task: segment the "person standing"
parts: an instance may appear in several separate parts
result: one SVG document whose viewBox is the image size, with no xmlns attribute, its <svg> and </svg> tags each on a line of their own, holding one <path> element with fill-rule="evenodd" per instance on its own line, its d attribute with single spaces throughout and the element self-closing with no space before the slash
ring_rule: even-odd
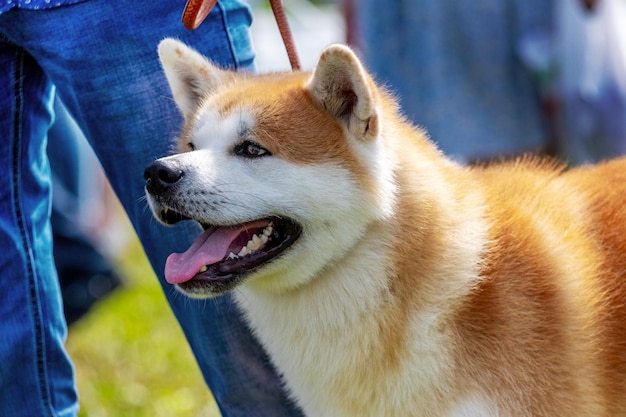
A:
<svg viewBox="0 0 626 417">
<path fill-rule="evenodd" d="M 220 0 L 200 29 L 188 32 L 179 21 L 184 3 L 177 1 L 136 2 L 93 0 L 7 0 L 0 5 L 0 164 L 3 180 L 0 184 L 0 291 L 2 298 L 0 305 L 0 414 L 4 417 L 77 416 L 78 404 L 72 365 L 64 349 L 66 327 L 52 254 L 50 219 L 50 171 L 46 153 L 47 132 L 53 122 L 53 100 L 57 93 L 95 151 L 108 179 L 126 211 L 190 345 L 223 416 L 295 416 L 301 414 L 288 399 L 262 348 L 250 333 L 233 301 L 228 296 L 207 302 L 181 298 L 163 279 L 163 268 L 167 254 L 187 247 L 199 230 L 187 223 L 169 229 L 154 222 L 143 198 L 143 168 L 152 161 L 171 152 L 173 139 L 183 123 L 172 99 L 155 50 L 160 40 L 173 36 L 194 47 L 224 67 L 245 71 L 254 71 L 254 57 L 248 32 L 252 17 L 248 6 L 237 0 Z"/>
</svg>

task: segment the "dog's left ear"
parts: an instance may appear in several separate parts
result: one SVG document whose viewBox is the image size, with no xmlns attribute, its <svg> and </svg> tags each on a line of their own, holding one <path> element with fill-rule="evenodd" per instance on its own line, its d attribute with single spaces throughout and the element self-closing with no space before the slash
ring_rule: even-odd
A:
<svg viewBox="0 0 626 417">
<path fill-rule="evenodd" d="M 195 50 L 174 38 L 166 38 L 159 43 L 158 50 L 159 57 L 175 101 L 186 119 L 195 111 L 206 96 L 214 91 L 220 86 L 234 77 L 234 72 L 220 69 Z"/>
<path fill-rule="evenodd" d="M 359 60 L 351 49 L 342 45 L 331 45 L 323 51 L 308 83 L 307 88 L 312 96 L 323 108 L 342 121 L 348 130 L 357 138 L 367 141 L 374 139 L 379 133 L 380 128 L 376 94 L 374 85 Z"/>
</svg>

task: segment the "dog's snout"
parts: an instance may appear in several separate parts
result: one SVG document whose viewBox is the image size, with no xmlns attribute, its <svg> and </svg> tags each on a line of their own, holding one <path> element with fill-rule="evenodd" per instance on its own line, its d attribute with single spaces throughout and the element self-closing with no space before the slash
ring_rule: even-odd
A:
<svg viewBox="0 0 626 417">
<path fill-rule="evenodd" d="M 146 181 L 146 188 L 148 192 L 154 195 L 158 195 L 163 193 L 168 190 L 174 185 L 183 177 L 184 173 L 181 169 L 174 165 L 161 161 L 157 160 L 144 169 L 144 178 Z"/>
</svg>

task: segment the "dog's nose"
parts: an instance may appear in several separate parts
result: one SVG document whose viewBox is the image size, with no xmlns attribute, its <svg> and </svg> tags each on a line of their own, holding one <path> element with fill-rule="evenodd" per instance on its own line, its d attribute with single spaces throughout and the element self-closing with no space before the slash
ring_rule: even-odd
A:
<svg viewBox="0 0 626 417">
<path fill-rule="evenodd" d="M 174 185 L 183 177 L 184 173 L 180 168 L 170 163 L 158 160 L 157 160 L 144 169 L 144 178 L 146 181 L 146 188 L 149 193 L 155 195 L 159 195 L 170 189 Z"/>
</svg>

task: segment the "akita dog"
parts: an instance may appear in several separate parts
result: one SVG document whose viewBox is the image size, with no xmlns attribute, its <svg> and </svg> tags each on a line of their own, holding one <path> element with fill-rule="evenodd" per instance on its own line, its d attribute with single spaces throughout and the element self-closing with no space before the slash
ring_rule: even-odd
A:
<svg viewBox="0 0 626 417">
<path fill-rule="evenodd" d="M 148 202 L 156 218 L 167 225 L 193 218 L 205 230 L 186 253 L 171 255 L 166 264 L 166 280 L 191 297 L 212 297 L 232 289 L 252 328 L 284 378 L 289 391 L 308 416 L 326 417 L 345 416 L 496 416 L 519 417 L 626 416 L 626 160 L 568 170 L 553 163 L 530 158 L 493 166 L 467 168 L 446 158 L 426 136 L 402 117 L 392 96 L 375 84 L 351 49 L 336 44 L 325 49 L 312 73 L 241 74 L 219 69 L 195 51 L 175 40 L 165 39 L 158 50 L 174 98 L 185 118 L 178 154 L 155 161 L 145 172 Z"/>
</svg>

